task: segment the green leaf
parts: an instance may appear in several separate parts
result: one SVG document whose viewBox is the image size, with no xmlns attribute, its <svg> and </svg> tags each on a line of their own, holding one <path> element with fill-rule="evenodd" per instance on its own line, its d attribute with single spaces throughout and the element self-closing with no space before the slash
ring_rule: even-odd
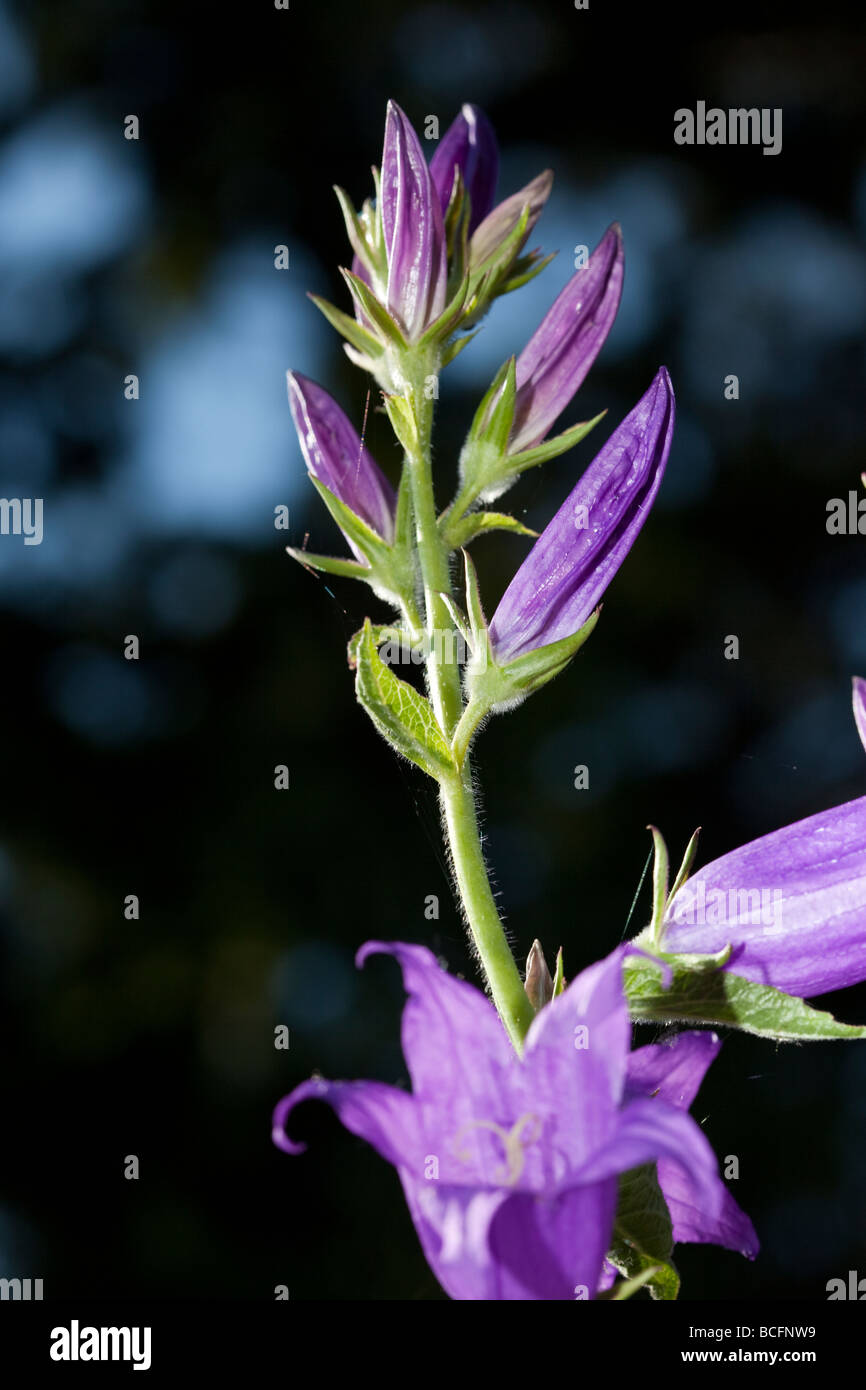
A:
<svg viewBox="0 0 866 1390">
<path fill-rule="evenodd" d="M 735 1027 L 747 1033 L 781 1042 L 866 1038 L 866 1028 L 839 1023 L 829 1013 L 813 1008 L 802 1000 L 769 986 L 749 981 L 712 963 L 709 967 L 697 957 L 689 960 L 669 956 L 658 962 L 639 956 L 628 956 L 624 970 L 624 983 L 632 1018 L 639 1021 L 700 1023 Z M 663 966 L 671 970 L 670 986 L 665 988 L 667 972 Z"/>
<path fill-rule="evenodd" d="M 410 685 L 396 676 L 380 658 L 373 639 L 373 628 L 367 619 L 357 650 L 356 696 L 379 731 L 397 752 L 438 780 L 452 777 L 457 771 L 449 746 L 428 700 Z"/>
<path fill-rule="evenodd" d="M 410 640 L 409 634 L 400 627 L 395 625 L 378 625 L 372 624 L 371 629 L 373 645 L 377 648 L 385 641 L 394 640 L 402 643 L 409 644 Z M 354 633 L 347 644 L 347 657 L 349 668 L 356 671 L 358 663 L 358 655 L 361 644 L 365 637 L 365 628 L 361 628 Z"/>
<path fill-rule="evenodd" d="M 444 516 L 445 525 L 441 528 L 443 539 L 451 550 L 461 548 L 477 537 L 498 530 L 503 530 L 516 534 L 536 538 L 538 533 L 527 527 L 512 516 L 503 513 L 481 510 L 467 514 L 456 522 L 448 522 Z"/>
<path fill-rule="evenodd" d="M 607 1256 L 618 1270 L 630 1280 L 643 1277 L 648 1285 L 651 1297 L 657 1300 L 675 1300 L 679 1294 L 680 1278 L 672 1261 L 673 1237 L 671 1220 L 657 1177 L 655 1164 L 646 1164 L 621 1175 L 612 1247 Z"/>
</svg>

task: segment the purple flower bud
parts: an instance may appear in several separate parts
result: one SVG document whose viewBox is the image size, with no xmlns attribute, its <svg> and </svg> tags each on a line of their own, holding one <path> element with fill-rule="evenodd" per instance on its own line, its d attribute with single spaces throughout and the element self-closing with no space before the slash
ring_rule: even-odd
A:
<svg viewBox="0 0 866 1390">
<path fill-rule="evenodd" d="M 491 124 L 481 109 L 467 103 L 442 138 L 430 162 L 430 174 L 438 195 L 443 213 L 447 210 L 453 188 L 455 169 L 459 169 L 471 202 L 470 235 L 493 208 L 499 161 L 497 142 Z"/>
<path fill-rule="evenodd" d="M 393 539 L 396 499 L 394 491 L 347 417 L 328 392 L 311 380 L 297 373 L 288 372 L 289 403 L 300 444 L 309 472 L 385 541 L 391 543 Z M 355 555 L 364 563 L 365 558 L 347 536 Z"/>
<path fill-rule="evenodd" d="M 672 439 L 675 409 L 673 390 L 667 370 L 661 367 L 648 391 L 611 436 L 535 544 L 508 587 L 489 626 L 494 657 L 500 665 L 576 633 L 585 624 L 636 539 L 660 486 Z"/>
<path fill-rule="evenodd" d="M 855 722 L 862 742 L 866 750 L 866 681 L 859 677 L 853 677 L 853 705 Z"/>
<path fill-rule="evenodd" d="M 518 224 L 524 206 L 529 205 L 529 218 L 521 242 L 523 246 L 540 216 L 552 189 L 553 175 L 549 169 L 539 175 L 523 188 L 494 207 L 473 233 L 470 243 L 470 263 L 475 268 L 481 266 L 493 256 Z M 519 246 L 515 251 L 515 256 L 520 251 Z"/>
<path fill-rule="evenodd" d="M 623 280 L 623 245 L 619 224 L 612 224 L 584 267 L 576 272 L 556 301 L 516 361 L 517 390 L 514 421 L 509 449 L 512 454 L 539 444 L 580 387 L 613 325 L 619 304 Z"/>
<path fill-rule="evenodd" d="M 398 320 L 410 339 L 417 339 L 444 308 L 447 274 L 445 237 L 442 210 L 417 134 L 400 107 L 390 101 L 387 110 L 381 177 L 381 208 L 388 266 L 387 307 Z"/>
</svg>

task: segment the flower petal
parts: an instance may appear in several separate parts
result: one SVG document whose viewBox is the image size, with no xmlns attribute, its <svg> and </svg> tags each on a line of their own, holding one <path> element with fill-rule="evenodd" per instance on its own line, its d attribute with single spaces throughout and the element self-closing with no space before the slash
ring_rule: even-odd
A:
<svg viewBox="0 0 866 1390">
<path fill-rule="evenodd" d="M 532 448 L 543 440 L 555 420 L 567 406 L 581 385 L 613 325 L 620 301 L 624 273 L 622 236 L 618 224 L 612 224 L 584 267 L 577 271 L 558 297 L 518 359 L 516 365 L 517 394 L 509 454 Z"/>
<path fill-rule="evenodd" d="M 711 1214 L 696 1187 L 689 1172 L 670 1157 L 658 1160 L 658 1180 L 670 1213 L 675 1243 L 716 1243 L 754 1260 L 760 1247 L 758 1238 L 750 1218 L 741 1209 L 720 1178 L 715 1179 L 722 1193 L 719 1205 Z"/>
<path fill-rule="evenodd" d="M 612 1231 L 617 1192 L 615 1179 L 569 1190 L 550 1198 L 521 1193 L 475 1191 L 416 1181 L 401 1173 L 406 1199 L 426 1257 L 440 1283 L 453 1299 L 478 1301 L 571 1300 L 581 1297 L 591 1298 L 599 1283 L 604 1257 Z"/>
<path fill-rule="evenodd" d="M 331 1106 L 344 1126 L 373 1146 L 382 1157 L 395 1166 L 405 1166 L 415 1172 L 423 1171 L 424 1141 L 420 1124 L 420 1112 L 412 1096 L 394 1087 L 372 1081 L 332 1082 L 314 1077 L 298 1086 L 276 1106 L 273 1117 L 272 1137 L 275 1144 L 289 1154 L 297 1155 L 305 1151 L 307 1145 L 290 1139 L 285 1128 L 290 1113 L 302 1102 L 313 1099 L 320 1100 Z"/>
<path fill-rule="evenodd" d="M 852 683 L 853 687 L 853 707 L 856 726 L 865 750 L 866 748 L 866 680 L 855 676 Z"/>
<path fill-rule="evenodd" d="M 418 137 L 407 117 L 396 103 L 389 101 L 387 111 L 381 177 L 382 220 L 388 263 L 387 307 L 399 320 L 411 339 L 417 338 L 445 306 L 446 280 L 445 238 L 442 211 Z"/>
<path fill-rule="evenodd" d="M 509 1094 L 520 1064 L 494 1007 L 481 990 L 446 973 L 429 950 L 416 944 L 369 942 L 358 952 L 357 963 L 362 966 L 371 955 L 381 953 L 394 956 L 399 961 L 408 998 L 402 1014 L 401 1033 L 404 1053 L 415 1096 L 427 1100 L 459 1096 L 479 1108 L 479 1119 L 491 1097 L 500 1098 Z"/>
<path fill-rule="evenodd" d="M 605 959 L 584 970 L 564 991 L 537 1014 L 527 1034 L 523 1057 L 527 1095 L 536 1113 L 555 1123 L 555 1134 L 549 1127 L 545 1136 L 545 1146 L 556 1149 L 571 1173 L 585 1163 L 595 1149 L 606 1144 L 617 1128 L 618 1109 L 623 1094 L 631 1029 L 628 1008 L 623 989 L 622 964 L 626 948 L 620 947 Z M 560 1187 L 566 1179 L 564 1173 L 548 1173 Z"/>
<path fill-rule="evenodd" d="M 630 1094 L 655 1095 L 678 1108 L 688 1110 L 696 1096 L 707 1070 L 721 1049 L 721 1040 L 715 1033 L 703 1030 L 682 1031 L 662 1042 L 642 1047 L 632 1052 L 628 1059 L 627 1085 Z"/>
<path fill-rule="evenodd" d="M 393 489 L 343 411 L 325 389 L 299 373 L 289 372 L 287 376 L 290 408 L 308 471 L 334 494 L 380 536 L 389 543 L 393 540 L 396 497 Z M 363 562 L 364 558 L 353 545 L 354 554 Z"/>
<path fill-rule="evenodd" d="M 730 943 L 735 949 L 728 968 L 738 975 L 801 997 L 809 997 L 866 980 L 866 798 L 861 798 L 780 829 L 727 854 L 693 874 L 670 903 L 663 941 L 664 950 L 676 953 L 715 953 Z"/>
<path fill-rule="evenodd" d="M 716 1158 L 704 1134 L 691 1116 L 662 1100 L 641 1097 L 628 1102 L 619 1113 L 617 1128 L 613 1136 L 573 1177 L 573 1181 L 594 1182 L 656 1160 L 669 1158 L 689 1175 L 690 1191 L 706 1214 L 707 1221 L 715 1223 L 719 1220 L 723 1205 L 725 1190 L 719 1178 Z"/>
<path fill-rule="evenodd" d="M 674 420 L 674 396 L 667 370 L 662 367 L 645 395 L 609 439 L 533 547 L 503 595 L 489 628 L 496 660 L 503 664 L 538 648 L 573 635 L 586 622 L 638 536 L 660 486 L 671 443 Z"/>
<path fill-rule="evenodd" d="M 499 158 L 495 133 L 487 117 L 479 107 L 467 103 L 443 136 L 430 161 L 430 173 L 443 213 L 447 210 L 454 182 L 455 169 L 459 169 L 471 202 L 470 236 L 493 207 L 497 179 Z"/>
</svg>

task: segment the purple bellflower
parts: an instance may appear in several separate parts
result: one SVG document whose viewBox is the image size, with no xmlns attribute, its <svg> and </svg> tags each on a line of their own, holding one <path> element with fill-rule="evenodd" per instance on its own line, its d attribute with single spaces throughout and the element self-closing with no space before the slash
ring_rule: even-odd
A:
<svg viewBox="0 0 866 1390">
<path fill-rule="evenodd" d="M 381 211 L 388 267 L 387 307 L 399 322 L 410 341 L 415 341 L 444 310 L 447 278 L 446 245 L 442 208 L 418 136 L 405 114 L 395 102 L 388 101 L 381 174 Z"/>
<path fill-rule="evenodd" d="M 624 270 L 622 234 L 618 224 L 612 224 L 584 267 L 577 271 L 558 297 L 516 362 L 516 384 L 515 411 L 509 446 L 509 454 L 533 448 L 543 440 L 556 419 L 567 406 L 587 375 L 615 320 L 621 296 Z"/>
<path fill-rule="evenodd" d="M 499 161 L 497 142 L 492 126 L 482 110 L 474 105 L 466 103 L 437 146 L 430 163 L 430 174 L 439 198 L 443 214 L 447 211 L 454 183 L 455 171 L 459 171 L 470 199 L 471 211 L 469 230 L 470 236 L 493 208 L 494 203 Z"/>
<path fill-rule="evenodd" d="M 725 855 L 690 876 L 668 904 L 661 944 L 666 953 L 715 954 L 730 945 L 733 949 L 724 968 L 747 979 L 804 999 L 866 980 L 866 796 L 784 827 Z M 854 678 L 854 712 L 861 738 L 866 748 L 866 682 Z"/>
<path fill-rule="evenodd" d="M 600 1286 L 614 1223 L 619 1175 L 642 1164 L 664 1160 L 677 1207 L 677 1224 L 688 1239 L 721 1240 L 751 1254 L 756 1246 L 749 1221 L 731 1204 L 708 1141 L 686 1110 L 718 1043 L 687 1035 L 674 1048 L 652 1047 L 629 1056 L 631 1025 L 622 985 L 623 947 L 581 974 L 533 1019 L 521 1059 L 513 1050 L 492 1004 L 479 990 L 446 974 L 423 946 L 373 942 L 359 952 L 359 964 L 372 953 L 387 952 L 399 960 L 408 996 L 402 1019 L 402 1044 L 413 1087 L 411 1093 L 377 1082 L 306 1081 L 276 1106 L 273 1135 L 278 1146 L 295 1155 L 305 1148 L 287 1137 L 284 1125 L 295 1106 L 312 1097 L 329 1103 L 348 1130 L 368 1141 L 397 1171 L 427 1260 L 446 1292 L 459 1300 L 569 1300 L 593 1297 Z"/>
<path fill-rule="evenodd" d="M 539 648 L 573 635 L 586 623 L 631 548 L 647 516 L 661 484 L 673 434 L 675 407 L 673 390 L 667 370 L 661 367 L 647 392 L 611 436 L 534 545 L 503 595 L 489 627 L 492 652 L 498 664 L 508 663 Z"/>
<path fill-rule="evenodd" d="M 308 471 L 384 541 L 389 544 L 393 541 L 396 509 L 396 497 L 393 489 L 343 411 L 325 389 L 299 373 L 289 372 L 287 376 L 290 408 Z M 346 538 L 361 563 L 366 560 L 348 534 Z"/>
</svg>

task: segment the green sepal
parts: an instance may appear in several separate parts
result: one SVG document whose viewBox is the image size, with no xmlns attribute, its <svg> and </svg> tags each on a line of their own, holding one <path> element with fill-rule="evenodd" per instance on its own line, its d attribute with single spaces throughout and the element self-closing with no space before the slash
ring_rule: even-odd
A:
<svg viewBox="0 0 866 1390">
<path fill-rule="evenodd" d="M 562 948 L 560 947 L 557 953 L 553 985 L 553 997 L 556 998 L 564 991 L 566 984 L 564 974 L 564 965 Z"/>
<path fill-rule="evenodd" d="M 623 1301 L 629 1299 L 642 1288 L 661 1271 L 661 1267 L 655 1264 L 650 1264 L 641 1273 L 630 1279 L 617 1281 L 610 1289 L 603 1291 L 597 1295 L 597 1301 Z"/>
<path fill-rule="evenodd" d="M 677 1299 L 681 1280 L 672 1261 L 673 1237 L 671 1218 L 658 1182 L 655 1164 L 645 1164 L 620 1175 L 617 1210 L 612 1245 L 607 1257 L 628 1280 L 644 1277 L 652 1299 L 668 1301 Z"/>
<path fill-rule="evenodd" d="M 354 318 L 319 296 L 309 292 L 308 296 L 328 321 L 351 345 L 365 356 L 374 360 L 384 352 L 383 344 Z"/>
<path fill-rule="evenodd" d="M 437 781 L 453 778 L 457 770 L 446 738 L 439 725 L 430 702 L 413 687 L 396 676 L 380 658 L 373 639 L 373 630 L 368 618 L 356 650 L 356 696 L 378 730 L 398 753 L 421 768 Z"/>
<path fill-rule="evenodd" d="M 463 317 L 469 288 L 469 277 L 467 273 L 457 284 L 453 295 L 437 319 L 432 322 L 418 341 L 417 348 L 423 349 L 434 345 L 438 346 L 444 343 L 448 336 L 459 327 Z"/>
<path fill-rule="evenodd" d="M 445 515 L 441 520 L 440 532 L 444 541 L 451 550 L 462 548 L 479 536 L 498 530 L 508 531 L 514 534 L 537 538 L 538 533 L 508 514 L 482 510 L 467 514 L 456 522 L 448 522 Z"/>
<path fill-rule="evenodd" d="M 405 395 L 385 392 L 383 396 L 385 408 L 394 433 L 403 450 L 410 455 L 414 454 L 418 447 L 417 421 L 414 409 Z"/>
<path fill-rule="evenodd" d="M 624 968 L 624 985 L 632 1020 L 659 1023 L 683 1022 L 732 1027 L 757 1036 L 780 1042 L 866 1038 L 866 1027 L 838 1023 L 829 1013 L 811 1007 L 803 1000 L 770 986 L 749 981 L 722 967 L 731 954 L 729 947 L 714 956 L 676 956 L 665 954 L 656 959 L 635 955 L 627 956 Z M 670 984 L 664 984 L 670 972 Z"/>
<path fill-rule="evenodd" d="M 305 550 L 287 546 L 286 551 L 295 560 L 306 568 L 333 574 L 339 576 L 359 579 L 367 581 L 371 576 L 371 572 L 368 567 L 356 561 L 321 555 L 309 552 Z"/>
<path fill-rule="evenodd" d="M 496 668 L 502 675 L 509 693 L 505 697 L 506 701 L 532 693 L 560 673 L 570 662 L 594 630 L 601 611 L 600 605 L 578 631 L 568 637 L 541 647 L 511 662 Z"/>
<path fill-rule="evenodd" d="M 340 272 L 345 280 L 356 303 L 378 331 L 384 344 L 394 346 L 402 352 L 407 350 L 408 344 L 401 328 L 370 288 L 362 279 L 346 268 L 340 266 Z"/>
<path fill-rule="evenodd" d="M 390 555 L 390 546 L 352 510 L 317 478 L 313 474 L 309 474 L 310 479 L 341 531 L 354 542 L 370 563 L 372 568 L 388 569 L 388 559 Z"/>
<path fill-rule="evenodd" d="M 663 928 L 665 911 L 669 898 L 668 892 L 669 876 L 669 856 L 663 836 L 655 826 L 648 826 L 653 838 L 654 851 L 652 917 L 649 931 L 654 942 L 659 943 Z"/>
<path fill-rule="evenodd" d="M 687 880 L 696 856 L 701 827 L 697 827 L 688 844 L 675 880 L 668 897 L 666 906 L 669 905 L 679 890 Z"/>
<path fill-rule="evenodd" d="M 443 349 L 441 363 L 443 368 L 451 363 L 476 336 L 481 331 L 480 328 L 455 339 Z"/>
<path fill-rule="evenodd" d="M 513 422 L 516 396 L 516 358 L 512 355 L 498 370 L 474 417 L 467 441 L 469 448 L 478 443 L 488 445 L 500 456 L 505 453 Z M 471 459 L 465 459 L 466 451 L 465 447 L 461 459 L 461 478 L 471 482 Z"/>
<path fill-rule="evenodd" d="M 382 258 L 365 234 L 365 225 L 357 213 L 349 197 L 341 187 L 335 185 L 334 190 L 342 211 L 348 238 L 354 252 L 372 275 L 381 275 L 385 273 L 386 267 Z M 371 219 L 365 206 L 365 220 L 369 224 Z M 376 220 L 372 218 L 374 227 Z"/>
<path fill-rule="evenodd" d="M 560 434 L 530 449 L 521 451 L 508 457 L 508 470 L 516 476 L 528 469 L 558 456 L 575 446 L 601 421 L 606 413 L 606 409 L 590 420 L 578 423 Z"/>
<path fill-rule="evenodd" d="M 499 294 L 504 295 L 522 287 L 533 279 L 555 259 L 557 252 L 550 253 L 543 257 L 537 252 L 533 252 L 526 256 L 518 258 L 513 264 L 511 273 L 506 281 L 500 287 Z"/>
</svg>

